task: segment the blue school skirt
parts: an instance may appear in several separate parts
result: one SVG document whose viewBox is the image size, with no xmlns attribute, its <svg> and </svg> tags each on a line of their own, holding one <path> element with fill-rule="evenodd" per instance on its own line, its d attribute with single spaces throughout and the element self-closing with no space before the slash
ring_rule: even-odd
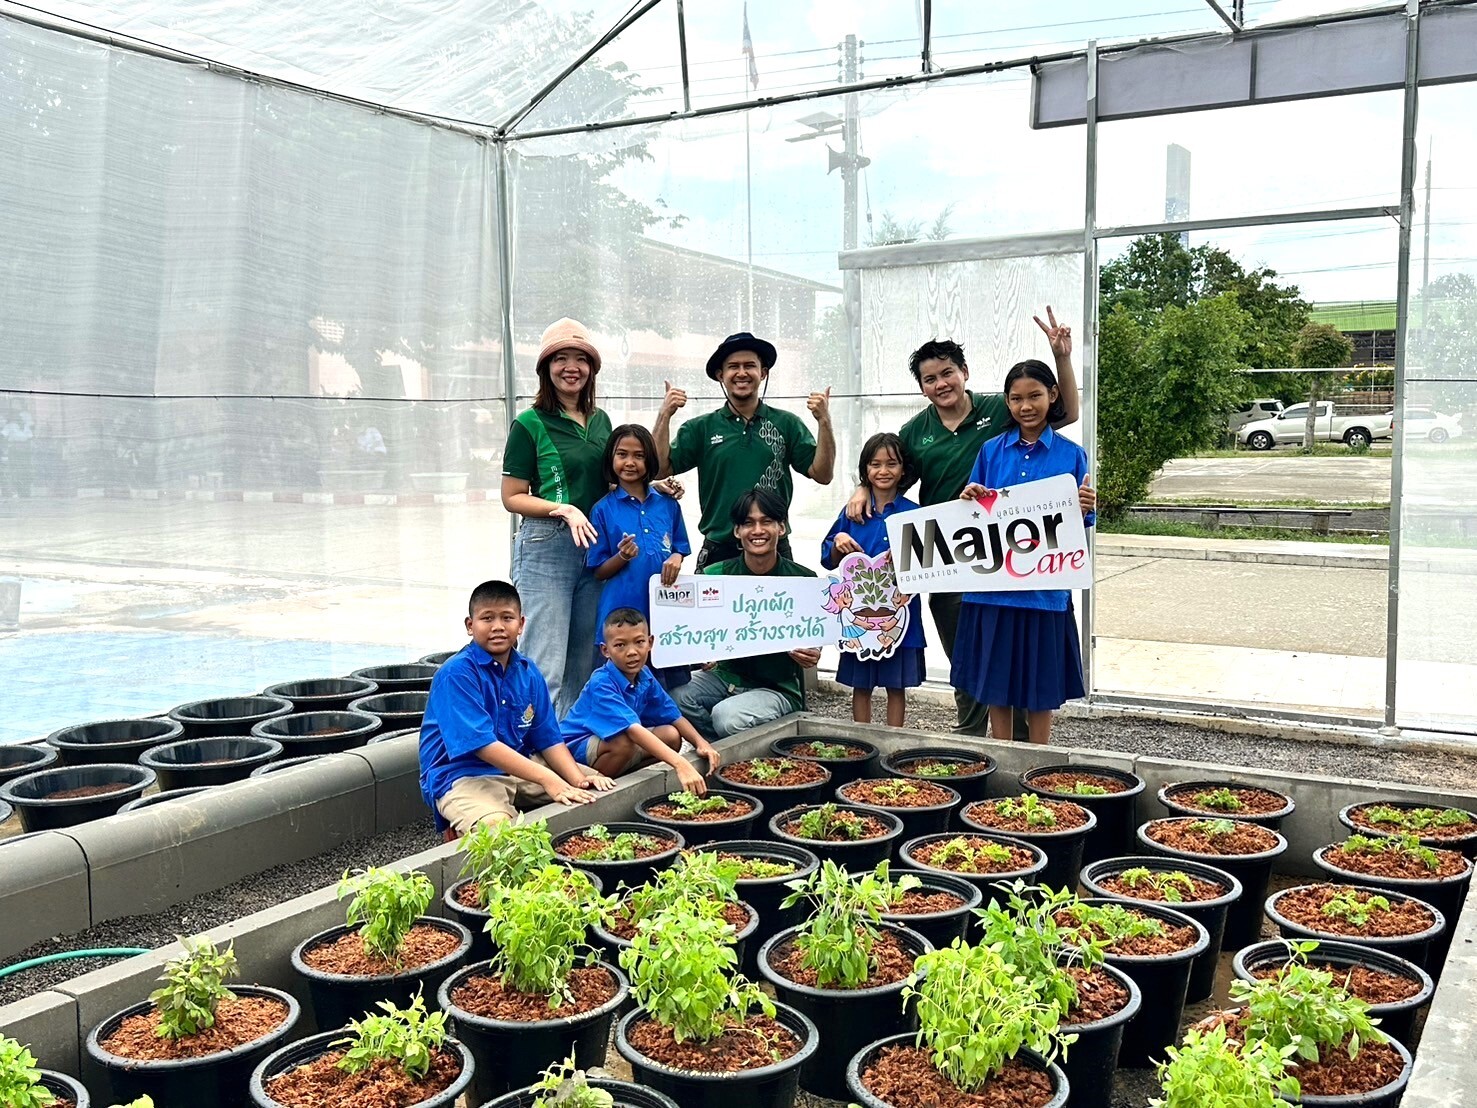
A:
<svg viewBox="0 0 1477 1108">
<path fill-rule="evenodd" d="M 927 675 L 923 647 L 899 647 L 890 658 L 862 662 L 854 655 L 842 651 L 837 671 L 837 682 L 858 690 L 914 688 L 921 685 Z"/>
<path fill-rule="evenodd" d="M 1068 700 L 1085 696 L 1081 659 L 1080 640 L 1071 606 L 1063 612 L 985 604 L 965 603 L 961 607 L 951 669 L 951 684 L 984 705 L 1005 706 L 1031 711 L 1055 710 Z"/>
</svg>

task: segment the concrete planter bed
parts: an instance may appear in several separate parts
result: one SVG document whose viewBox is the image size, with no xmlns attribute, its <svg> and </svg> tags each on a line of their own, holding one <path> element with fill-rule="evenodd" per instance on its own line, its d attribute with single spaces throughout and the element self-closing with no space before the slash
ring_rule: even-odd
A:
<svg viewBox="0 0 1477 1108">
<path fill-rule="evenodd" d="M 151 911 L 287 860 L 311 857 L 347 840 L 422 818 L 413 735 L 321 759 L 287 773 L 274 773 L 78 827 L 0 842 L 0 958 L 7 961 L 41 937 L 83 930 L 93 922 Z M 942 742 L 998 764 L 986 795 L 1015 794 L 1019 774 L 1043 765 L 1095 766 L 1135 774 L 1147 784 L 1135 803 L 1136 824 L 1170 815 L 1154 797 L 1163 785 L 1204 779 L 1272 790 L 1291 796 L 1297 808 L 1281 825 L 1288 847 L 1277 859 L 1271 890 L 1330 879 L 1314 862 L 1314 851 L 1348 837 L 1337 815 L 1350 804 L 1395 803 L 1473 810 L 1477 795 L 1058 747 L 1046 749 L 796 716 L 727 741 L 727 760 L 765 755 L 774 740 L 797 735 L 850 737 L 874 743 L 885 757 Z M 83 1049 L 86 1035 L 105 1018 L 147 994 L 172 951 L 157 950 L 54 985 L 0 1009 L 0 1032 L 29 1045 L 45 1068 L 79 1076 L 97 1103 L 111 1103 L 109 1085 Z M 1453 941 L 1424 1021 L 1416 1017 L 1417 1050 L 1405 1108 L 1462 1103 L 1477 1076 L 1477 1060 L 1470 1049 L 1468 987 L 1477 977 L 1477 914 L 1472 895 L 1453 922 Z M 311 892 L 204 932 L 218 944 L 234 942 L 243 982 L 284 989 L 307 1001 L 306 985 L 292 972 L 290 952 L 310 936 L 341 923 L 343 908 L 330 888 Z M 623 779 L 619 788 L 590 806 L 539 810 L 556 835 L 598 820 L 612 825 L 632 818 L 638 802 L 670 792 L 671 772 L 655 766 Z M 462 860 L 452 843 L 403 858 L 395 867 L 426 872 L 440 896 L 459 879 Z M 1153 1086 L 1149 1071 L 1119 1068 L 1114 1102 L 1139 1104 Z M 1240 948 L 1226 945 L 1211 1006 L 1225 1008 L 1229 963 Z M 1182 1024 L 1202 1019 L 1210 1007 L 1189 1005 Z M 164 888 L 156 876 L 166 863 L 178 877 Z M 298 1040 L 315 1030 L 305 1015 Z M 1161 855 L 1153 862 L 1156 871 L 1173 861 Z"/>
</svg>

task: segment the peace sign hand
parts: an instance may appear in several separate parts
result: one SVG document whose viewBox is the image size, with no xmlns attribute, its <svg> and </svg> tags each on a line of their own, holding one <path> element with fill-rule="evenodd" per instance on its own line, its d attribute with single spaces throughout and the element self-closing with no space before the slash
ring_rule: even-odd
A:
<svg viewBox="0 0 1477 1108">
<path fill-rule="evenodd" d="M 1050 347 L 1055 358 L 1060 359 L 1069 358 L 1073 350 L 1071 328 L 1066 325 L 1058 325 L 1051 307 L 1047 305 L 1046 310 L 1049 323 L 1045 323 L 1037 316 L 1033 316 L 1034 321 L 1047 337 Z"/>
</svg>

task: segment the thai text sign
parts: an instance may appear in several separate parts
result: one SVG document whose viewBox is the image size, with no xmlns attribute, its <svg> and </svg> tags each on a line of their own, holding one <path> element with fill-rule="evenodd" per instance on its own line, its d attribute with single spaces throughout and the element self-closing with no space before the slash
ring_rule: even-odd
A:
<svg viewBox="0 0 1477 1108">
<path fill-rule="evenodd" d="M 662 586 L 659 575 L 653 575 L 649 583 L 650 621 L 654 644 L 652 664 L 665 667 L 704 663 L 830 645 L 836 640 L 837 619 L 824 610 L 825 584 L 816 578 L 747 576 L 679 576 L 673 586 Z"/>
<path fill-rule="evenodd" d="M 1078 501 L 1077 481 L 1069 474 L 994 490 L 975 500 L 955 500 L 888 516 L 887 527 L 898 587 L 905 593 L 1015 591 L 1042 589 L 1086 589 L 1093 583 L 1085 528 Z"/>
</svg>

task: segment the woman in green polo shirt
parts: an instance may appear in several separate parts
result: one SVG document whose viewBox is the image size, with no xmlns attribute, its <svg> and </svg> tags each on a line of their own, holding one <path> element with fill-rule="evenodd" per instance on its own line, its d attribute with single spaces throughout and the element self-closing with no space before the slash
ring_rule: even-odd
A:
<svg viewBox="0 0 1477 1108">
<path fill-rule="evenodd" d="M 585 550 L 596 536 L 587 513 L 609 490 L 602 476 L 601 457 L 611 430 L 611 420 L 595 403 L 596 379 L 602 360 L 584 325 L 567 317 L 551 325 L 542 336 L 537 366 L 538 388 L 531 408 L 519 414 L 510 428 L 505 450 L 501 497 L 505 510 L 522 517 L 514 547 L 512 572 L 527 623 L 518 648 L 543 672 L 558 714 L 562 717 L 573 705 L 593 669 L 596 622 L 602 584 L 585 567 Z"/>
</svg>

